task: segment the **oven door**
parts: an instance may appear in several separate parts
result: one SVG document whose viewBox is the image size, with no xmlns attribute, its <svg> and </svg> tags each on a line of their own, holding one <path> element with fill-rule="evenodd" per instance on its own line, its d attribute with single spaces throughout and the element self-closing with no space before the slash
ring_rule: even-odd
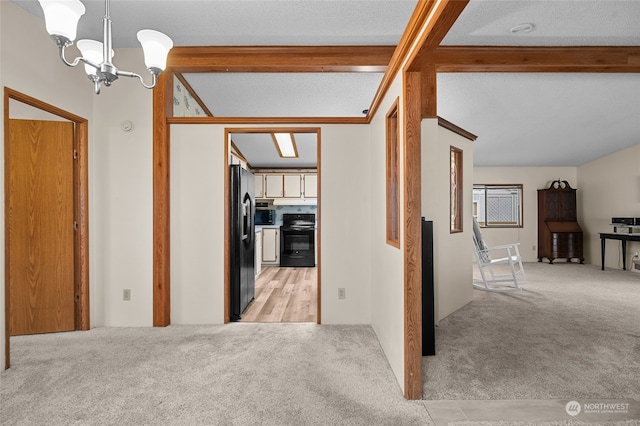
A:
<svg viewBox="0 0 640 426">
<path fill-rule="evenodd" d="M 315 229 L 305 229 L 305 230 L 281 228 L 281 232 L 280 249 L 281 253 L 280 260 L 280 266 L 315 267 Z"/>
</svg>

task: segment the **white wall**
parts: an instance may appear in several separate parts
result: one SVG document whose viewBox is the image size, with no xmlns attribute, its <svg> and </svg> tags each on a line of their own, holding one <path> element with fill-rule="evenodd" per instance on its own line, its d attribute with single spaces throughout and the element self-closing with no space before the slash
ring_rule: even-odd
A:
<svg viewBox="0 0 640 426">
<path fill-rule="evenodd" d="M 397 77 L 386 95 L 370 125 L 371 141 L 369 150 L 371 154 L 371 165 L 369 177 L 371 200 L 369 211 L 370 220 L 371 276 L 372 311 L 371 323 L 401 388 L 404 388 L 404 255 L 402 247 L 404 240 L 403 211 L 400 207 L 400 248 L 396 248 L 386 243 L 386 116 L 393 103 L 402 94 L 401 78 Z M 399 183 L 400 205 L 403 205 L 404 193 L 403 162 L 400 161 Z M 403 127 L 401 124 L 398 137 L 400 144 L 400 159 L 404 158 L 403 145 Z M 402 123 L 402 103 L 399 107 L 399 122 Z"/>
<path fill-rule="evenodd" d="M 371 263 L 370 250 L 371 244 L 369 208 L 372 204 L 368 177 L 371 169 L 370 160 L 370 128 L 365 125 L 322 125 L 321 130 L 321 187 L 320 202 L 321 238 L 322 324 L 371 324 Z M 346 299 L 338 300 L 338 288 L 346 288 Z"/>
<path fill-rule="evenodd" d="M 640 217 L 640 144 L 583 165 L 578 168 L 578 215 L 584 234 L 584 251 L 588 262 L 601 265 L 601 254 L 599 232 L 613 232 L 613 228 L 610 224 L 612 217 Z M 622 269 L 621 242 L 608 240 L 606 244 L 605 268 Z M 640 242 L 628 242 L 627 247 L 627 269 L 630 265 L 630 261 L 633 251 L 640 251 Z"/>
<path fill-rule="evenodd" d="M 153 251 L 152 122 L 152 91 L 143 88 L 137 79 L 121 77 L 110 87 L 103 87 L 100 95 L 93 95 L 94 109 L 93 131 L 90 137 L 90 173 L 93 178 L 93 184 L 89 198 L 92 229 L 90 241 L 94 251 L 92 255 L 92 326 L 152 326 Z M 117 49 L 113 61 L 120 69 L 137 72 L 144 76 L 148 76 L 140 49 Z M 123 301 L 123 289 L 131 289 L 131 301 Z M 120 125 L 129 120 L 133 125 L 132 130 L 124 131 Z M 86 91 L 92 91 L 87 79 Z"/>
<path fill-rule="evenodd" d="M 422 125 L 422 215 L 427 220 L 433 221 L 434 235 L 434 282 L 436 322 L 451 314 L 472 300 L 472 240 L 471 201 L 472 185 L 473 143 L 467 139 L 438 125 L 438 119 L 424 119 Z M 463 150 L 463 184 L 464 200 L 469 200 L 463 204 L 463 232 L 450 233 L 450 149 L 451 145 Z"/>
<path fill-rule="evenodd" d="M 176 324 L 220 324 L 224 322 L 224 214 L 226 207 L 224 203 L 224 174 L 228 172 L 224 162 L 225 158 L 224 127 L 217 125 L 171 125 L 171 201 L 171 323 Z"/>
<path fill-rule="evenodd" d="M 538 227 L 537 223 L 538 217 L 538 211 L 537 190 L 548 188 L 552 181 L 559 179 L 569 181 L 570 187 L 578 189 L 577 194 L 578 201 L 585 192 L 585 189 L 577 185 L 577 168 L 573 167 L 474 167 L 473 172 L 473 184 L 523 184 L 523 228 L 482 228 L 483 237 L 489 246 L 494 246 L 520 242 L 520 252 L 525 262 L 537 262 Z"/>
</svg>

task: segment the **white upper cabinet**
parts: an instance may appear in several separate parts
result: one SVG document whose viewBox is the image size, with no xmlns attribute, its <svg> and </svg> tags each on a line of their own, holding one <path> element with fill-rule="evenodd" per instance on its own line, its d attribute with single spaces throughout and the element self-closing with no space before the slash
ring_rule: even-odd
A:
<svg viewBox="0 0 640 426">
<path fill-rule="evenodd" d="M 264 198 L 265 196 L 265 176 L 262 174 L 256 174 L 255 177 L 255 198 Z"/>
<path fill-rule="evenodd" d="M 268 172 L 255 174 L 255 197 L 259 199 L 261 198 L 274 199 L 276 203 L 284 204 L 291 203 L 315 204 L 318 193 L 318 184 L 317 173 L 284 173 Z"/>
<path fill-rule="evenodd" d="M 304 186 L 304 198 L 317 198 L 318 194 L 317 187 L 317 174 L 303 174 Z"/>
<path fill-rule="evenodd" d="M 283 174 L 266 174 L 265 177 L 265 198 L 280 198 L 284 196 L 284 189 Z"/>
<path fill-rule="evenodd" d="M 302 198 L 302 176 L 299 174 L 287 174 L 283 175 L 284 185 L 284 197 L 289 198 Z"/>
</svg>

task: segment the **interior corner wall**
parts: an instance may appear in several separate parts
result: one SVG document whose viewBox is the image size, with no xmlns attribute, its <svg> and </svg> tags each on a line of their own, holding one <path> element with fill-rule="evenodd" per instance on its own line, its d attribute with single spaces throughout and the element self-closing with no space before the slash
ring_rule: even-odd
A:
<svg viewBox="0 0 640 426">
<path fill-rule="evenodd" d="M 396 99 L 401 98 L 398 106 L 399 116 L 399 123 L 403 123 L 403 117 L 401 77 L 397 77 L 387 93 L 370 125 L 371 142 L 368 149 L 371 153 L 371 169 L 368 179 L 371 196 L 369 215 L 371 222 L 369 231 L 371 252 L 371 324 L 400 386 L 404 393 L 404 252 L 401 245 L 404 240 L 403 218 L 405 212 L 400 207 L 400 233 L 401 248 L 396 248 L 386 243 L 386 115 Z M 403 205 L 403 162 L 399 161 L 400 170 L 399 175 L 401 206 Z M 404 129 L 400 126 L 398 140 L 402 142 Z M 399 158 L 403 158 L 403 144 L 400 143 L 400 154 Z"/>
<path fill-rule="evenodd" d="M 470 302 L 473 296 L 472 277 L 472 208 L 471 204 L 473 165 L 473 142 L 438 125 L 438 118 L 422 120 L 422 178 L 421 208 L 423 217 L 429 221 L 433 221 L 434 237 L 434 287 L 436 323 Z M 463 153 L 463 199 L 468 201 L 463 203 L 463 232 L 450 233 L 450 150 L 451 146 L 461 149 Z"/>
<path fill-rule="evenodd" d="M 137 79 L 120 77 L 111 87 L 102 87 L 100 95 L 94 95 L 94 120 L 90 137 L 90 158 L 89 171 L 94 180 L 89 195 L 91 232 L 90 241 L 94 250 L 92 254 L 92 277 L 91 288 L 93 325 L 117 327 L 125 326 L 134 327 L 152 326 L 153 310 L 152 296 L 153 286 L 153 158 L 152 91 L 142 87 Z M 147 75 L 141 49 L 117 49 L 114 59 L 118 68 Z M 123 290 L 130 290 L 130 300 L 123 300 Z M 122 128 L 124 122 L 130 122 L 132 126 L 130 131 Z M 91 85 L 87 84 L 84 90 L 91 92 Z"/>
<path fill-rule="evenodd" d="M 578 207 L 578 220 L 582 227 L 584 235 L 584 252 L 588 262 L 602 266 L 599 232 L 614 232 L 611 223 L 611 217 L 640 217 L 640 144 L 631 147 L 582 165 L 577 168 L 578 193 L 577 197 Z M 605 268 L 622 269 L 622 255 L 620 242 L 607 240 L 606 246 Z M 627 265 L 628 269 L 634 251 L 640 251 L 640 243 L 631 241 L 627 243 Z"/>
<path fill-rule="evenodd" d="M 553 181 L 558 179 L 565 180 L 574 188 L 578 188 L 577 195 L 578 199 L 584 193 L 584 189 L 577 185 L 577 167 L 473 167 L 473 184 L 523 184 L 523 190 L 523 228 L 483 228 L 481 233 L 489 246 L 495 246 L 514 243 L 520 243 L 519 250 L 524 262 L 537 262 L 538 226 L 537 190 L 548 188 Z"/>
</svg>

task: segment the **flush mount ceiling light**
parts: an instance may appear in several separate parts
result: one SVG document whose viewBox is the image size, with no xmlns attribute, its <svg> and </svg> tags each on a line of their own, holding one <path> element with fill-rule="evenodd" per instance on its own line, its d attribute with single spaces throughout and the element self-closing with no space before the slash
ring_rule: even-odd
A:
<svg viewBox="0 0 640 426">
<path fill-rule="evenodd" d="M 95 93 L 99 95 L 101 83 L 108 87 L 120 76 L 138 78 L 145 88 L 152 89 L 157 84 L 157 76 L 163 72 L 166 67 L 166 61 L 169 50 L 173 47 L 173 42 L 168 36 L 157 31 L 147 29 L 141 30 L 137 33 L 137 37 L 141 44 L 144 52 L 145 65 L 152 76 L 152 84 L 146 84 L 142 76 L 136 73 L 118 70 L 112 63 L 113 58 L 110 11 L 110 0 L 105 0 L 105 15 L 103 19 L 103 42 L 91 40 L 79 40 L 77 46 L 83 56 L 76 58 L 73 62 L 69 62 L 64 55 L 65 48 L 73 44 L 76 37 L 78 21 L 85 12 L 85 6 L 78 0 L 38 0 L 44 12 L 47 31 L 59 48 L 61 60 L 68 66 L 75 67 L 82 61 L 85 65 L 85 71 L 90 79 L 94 84 Z"/>
<path fill-rule="evenodd" d="M 297 158 L 298 154 L 293 134 L 289 133 L 273 133 L 272 136 L 280 157 L 285 158 Z"/>
<path fill-rule="evenodd" d="M 532 23 L 524 23 L 515 26 L 510 29 L 510 32 L 514 34 L 523 34 L 532 32 L 535 28 L 535 25 Z"/>
</svg>

